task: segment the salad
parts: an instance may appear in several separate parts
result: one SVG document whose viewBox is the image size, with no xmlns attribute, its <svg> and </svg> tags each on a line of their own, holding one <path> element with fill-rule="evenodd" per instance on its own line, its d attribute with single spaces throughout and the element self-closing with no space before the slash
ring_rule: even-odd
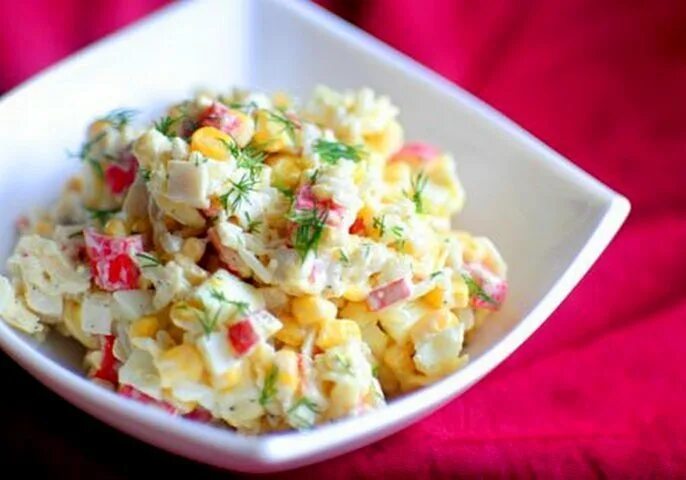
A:
<svg viewBox="0 0 686 480">
<path fill-rule="evenodd" d="M 0 277 L 0 316 L 13 327 L 42 338 L 51 330 L 77 340 L 85 349 L 84 368 L 90 379 L 127 397 L 195 420 L 225 425 L 249 434 L 307 427 L 379 408 L 391 397 L 430 384 L 461 367 L 468 359 L 463 350 L 468 334 L 503 303 L 507 290 L 505 263 L 490 240 L 451 228 L 451 217 L 462 209 L 466 197 L 451 156 L 431 144 L 404 141 L 397 109 L 388 98 L 367 89 L 342 92 L 319 86 L 307 102 L 300 104 L 286 95 L 236 90 L 223 96 L 203 91 L 190 100 L 170 106 L 165 116 L 142 128 L 136 128 L 135 112 L 119 109 L 93 122 L 76 156 L 83 162 L 80 174 L 68 180 L 59 199 L 49 208 L 18 218 L 19 239 L 7 265 L 8 278 Z"/>
</svg>

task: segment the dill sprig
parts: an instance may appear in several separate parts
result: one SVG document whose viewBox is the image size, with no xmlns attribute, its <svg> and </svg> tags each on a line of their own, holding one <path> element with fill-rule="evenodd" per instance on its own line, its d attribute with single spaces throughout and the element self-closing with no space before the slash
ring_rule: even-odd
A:
<svg viewBox="0 0 686 480">
<path fill-rule="evenodd" d="M 362 160 L 366 154 L 362 146 L 361 145 L 353 146 L 334 141 L 329 141 L 322 139 L 318 139 L 313 146 L 315 152 L 319 154 L 322 161 L 329 164 L 333 165 L 337 164 L 340 159 L 347 159 L 356 163 Z"/>
<path fill-rule="evenodd" d="M 249 113 L 258 108 L 258 105 L 253 101 L 251 101 L 247 103 L 237 102 L 231 102 L 228 104 L 229 108 L 239 110 L 246 111 L 246 113 Z"/>
<path fill-rule="evenodd" d="M 158 258 L 153 255 L 146 253 L 136 253 L 135 255 L 139 260 L 141 268 L 152 268 L 157 267 L 162 265 L 162 262 Z"/>
<path fill-rule="evenodd" d="M 236 301 L 227 299 L 224 293 L 220 291 L 213 287 L 210 291 L 210 296 L 216 300 L 222 303 L 226 303 L 235 307 L 236 311 L 234 315 L 243 316 L 247 314 L 250 308 L 249 303 L 242 301 Z"/>
<path fill-rule="evenodd" d="M 94 209 L 85 207 L 89 213 L 91 219 L 97 221 L 103 228 L 107 222 L 110 218 L 118 213 L 121 209 Z"/>
<path fill-rule="evenodd" d="M 288 219 L 296 224 L 295 236 L 293 246 L 303 261 L 310 251 L 316 251 L 324 230 L 328 216 L 328 210 L 313 208 L 305 210 L 297 210 L 288 215 Z"/>
<path fill-rule="evenodd" d="M 305 418 L 300 414 L 298 414 L 298 410 L 303 407 L 309 410 L 315 414 L 319 413 L 317 406 L 315 402 L 306 397 L 301 397 L 288 409 L 286 413 L 291 420 L 295 420 L 297 424 L 295 428 L 307 429 L 305 428 L 310 428 L 314 425 L 309 419 Z"/>
<path fill-rule="evenodd" d="M 216 311 L 214 315 L 210 316 L 208 312 L 204 309 L 200 311 L 196 310 L 196 314 L 197 318 L 201 325 L 203 330 L 206 337 L 208 337 L 215 331 L 221 311 L 222 311 L 223 306 L 220 306 Z"/>
<path fill-rule="evenodd" d="M 347 375 L 353 376 L 354 374 L 352 367 L 352 364 L 350 360 L 339 353 L 337 353 L 334 358 L 337 368 Z"/>
<path fill-rule="evenodd" d="M 273 186 L 283 195 L 288 199 L 292 201 L 295 197 L 295 193 L 293 189 L 287 188 L 277 185 Z"/>
<path fill-rule="evenodd" d="M 273 399 L 277 392 L 276 385 L 279 370 L 276 366 L 272 366 L 270 370 L 265 379 L 263 387 L 260 394 L 259 401 L 260 405 L 264 407 Z"/>
<path fill-rule="evenodd" d="M 498 304 L 492 297 L 485 292 L 481 285 L 480 285 L 469 275 L 465 273 L 461 273 L 461 275 L 468 287 L 470 297 L 476 297 L 492 305 L 497 306 Z"/>
<path fill-rule="evenodd" d="M 232 185 L 228 192 L 219 197 L 223 207 L 228 213 L 235 213 L 238 208 L 245 202 L 251 204 L 249 196 L 257 183 L 254 172 L 245 172 L 238 182 L 230 181 Z"/>
<path fill-rule="evenodd" d="M 82 161 L 88 163 L 99 178 L 104 178 L 104 172 L 102 166 L 97 159 L 93 157 L 92 152 L 93 147 L 105 137 L 106 132 L 102 131 L 89 140 L 83 143 L 78 152 L 67 151 L 67 155 L 71 158 L 78 158 Z"/>
<path fill-rule="evenodd" d="M 424 171 L 420 171 L 411 181 L 411 185 L 412 189 L 411 193 L 406 191 L 403 192 L 407 198 L 408 198 L 414 202 L 417 213 L 424 213 L 423 196 L 423 192 L 427 185 L 428 177 Z"/>
<path fill-rule="evenodd" d="M 285 131 L 293 143 L 296 143 L 296 137 L 295 130 L 300 128 L 295 122 L 282 113 L 278 113 L 274 111 L 270 110 L 265 110 L 269 118 L 273 121 L 281 125 L 282 129 L 279 134 Z"/>
<path fill-rule="evenodd" d="M 180 115 L 176 117 L 172 117 L 167 115 L 163 117 L 154 123 L 154 128 L 164 135 L 170 138 L 177 135 L 171 131 L 172 127 L 178 122 L 184 118 L 184 115 Z"/>
<path fill-rule="evenodd" d="M 139 113 L 137 110 L 120 108 L 113 110 L 99 120 L 105 121 L 109 123 L 117 129 L 121 129 L 121 128 L 129 123 L 133 117 L 134 117 Z"/>
<path fill-rule="evenodd" d="M 379 237 L 381 238 L 383 237 L 386 230 L 385 219 L 385 215 L 383 215 L 379 217 L 373 217 L 373 228 L 379 231 Z"/>
<path fill-rule="evenodd" d="M 152 177 L 152 172 L 150 169 L 146 168 L 140 168 L 139 170 L 139 174 L 140 176 L 146 183 L 150 181 Z"/>
<path fill-rule="evenodd" d="M 262 221 L 257 219 L 255 220 L 251 219 L 250 214 L 246 211 L 244 214 L 247 224 L 247 225 L 246 229 L 248 233 L 259 233 L 263 222 Z"/>
<path fill-rule="evenodd" d="M 395 237 L 397 246 L 400 250 L 404 250 L 405 245 L 406 241 L 404 234 L 404 228 L 400 225 L 394 225 L 390 230 L 391 234 Z"/>
<path fill-rule="evenodd" d="M 264 160 L 266 156 L 265 152 L 260 150 L 257 146 L 251 144 L 241 149 L 234 140 L 229 141 L 220 138 L 220 140 L 229 152 L 236 160 L 236 166 L 250 170 L 252 172 L 257 172 L 261 170 L 264 165 Z"/>
<path fill-rule="evenodd" d="M 341 249 L 339 253 L 339 257 L 342 264 L 348 266 L 346 265 L 350 265 L 350 259 L 343 249 Z"/>
</svg>

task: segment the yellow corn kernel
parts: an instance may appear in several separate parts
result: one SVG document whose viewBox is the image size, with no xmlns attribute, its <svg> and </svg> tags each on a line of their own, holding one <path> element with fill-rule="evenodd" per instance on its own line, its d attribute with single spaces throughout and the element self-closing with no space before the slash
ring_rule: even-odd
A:
<svg viewBox="0 0 686 480">
<path fill-rule="evenodd" d="M 429 306 L 433 308 L 440 308 L 444 305 L 445 297 L 445 290 L 439 287 L 436 287 L 428 293 L 422 297 L 422 300 Z"/>
<path fill-rule="evenodd" d="M 240 364 L 237 364 L 232 367 L 220 375 L 214 378 L 213 385 L 214 383 L 214 387 L 220 390 L 226 390 L 231 389 L 237 386 L 242 379 L 242 372 Z"/>
<path fill-rule="evenodd" d="M 282 91 L 278 91 L 273 93 L 272 98 L 272 103 L 275 108 L 282 110 L 286 109 L 291 105 L 292 101 L 289 95 Z"/>
<path fill-rule="evenodd" d="M 320 348 L 324 350 L 336 346 L 345 344 L 352 340 L 361 340 L 361 333 L 358 324 L 351 320 L 328 320 L 323 323 L 320 330 L 315 343 Z"/>
<path fill-rule="evenodd" d="M 191 141 L 191 150 L 200 152 L 205 156 L 217 160 L 226 160 L 231 156 L 226 144 L 234 142 L 229 135 L 218 129 L 210 126 L 206 126 L 197 130 L 192 134 Z"/>
<path fill-rule="evenodd" d="M 464 308 L 468 306 L 469 302 L 469 289 L 467 284 L 464 279 L 460 275 L 452 280 L 452 284 L 454 304 L 454 308 Z"/>
<path fill-rule="evenodd" d="M 158 319 L 154 316 L 146 316 L 140 318 L 132 323 L 129 328 L 129 336 L 133 338 L 136 337 L 152 337 L 156 334 L 159 329 L 159 323 Z"/>
<path fill-rule="evenodd" d="M 293 318 L 289 316 L 281 316 L 281 320 L 283 323 L 283 327 L 275 334 L 275 338 L 287 345 L 295 347 L 301 346 L 306 336 L 306 329 L 302 326 L 295 322 Z"/>
<path fill-rule="evenodd" d="M 229 110 L 229 115 L 233 118 L 231 125 L 228 129 L 230 135 L 239 147 L 243 148 L 249 143 L 253 136 L 255 131 L 255 122 L 251 116 L 239 110 Z"/>
<path fill-rule="evenodd" d="M 82 177 L 74 176 L 69 179 L 65 186 L 65 189 L 72 192 L 81 193 L 84 187 Z"/>
<path fill-rule="evenodd" d="M 450 311 L 445 309 L 426 314 L 414 324 L 410 332 L 411 338 L 415 344 L 421 341 L 428 336 L 442 331 L 459 323 L 459 319 Z"/>
<path fill-rule="evenodd" d="M 43 220 L 40 220 L 36 222 L 34 230 L 36 234 L 46 237 L 52 235 L 55 226 L 51 223 Z"/>
<path fill-rule="evenodd" d="M 184 240 L 182 248 L 181 253 L 196 263 L 200 261 L 205 252 L 206 246 L 206 241 L 199 238 L 191 237 Z"/>
<path fill-rule="evenodd" d="M 146 233 L 151 229 L 151 225 L 148 219 L 137 219 L 131 223 L 130 228 L 131 233 Z"/>
<path fill-rule="evenodd" d="M 183 344 L 174 347 L 161 353 L 159 358 L 157 364 L 162 382 L 162 387 L 170 387 L 178 381 L 183 380 L 194 382 L 200 381 L 203 375 L 204 368 L 202 358 L 199 352 L 193 345 L 187 344 Z"/>
<path fill-rule="evenodd" d="M 351 302 L 361 302 L 366 299 L 369 294 L 370 290 L 369 286 L 363 285 L 351 285 L 344 291 L 342 297 Z"/>
<path fill-rule="evenodd" d="M 126 236 L 128 233 L 126 227 L 124 223 L 121 219 L 109 219 L 105 225 L 104 229 L 104 233 L 109 236 L 120 237 Z"/>
<path fill-rule="evenodd" d="M 370 348 L 375 358 L 379 359 L 383 358 L 383 355 L 389 343 L 389 338 L 379 327 L 375 322 L 362 327 L 362 338 L 364 341 Z"/>
<path fill-rule="evenodd" d="M 280 153 L 272 156 L 266 162 L 271 166 L 272 172 L 272 184 L 281 188 L 294 189 L 299 183 L 302 170 L 301 169 L 297 157 L 293 155 L 284 153 Z"/>
<path fill-rule="evenodd" d="M 392 371 L 396 378 L 401 379 L 402 377 L 411 375 L 415 373 L 414 364 L 412 359 L 413 349 L 410 345 L 391 344 L 386 350 L 383 357 L 384 364 Z"/>
<path fill-rule="evenodd" d="M 298 358 L 296 352 L 286 349 L 282 349 L 275 354 L 274 361 L 274 366 L 278 369 L 277 384 L 281 387 L 285 387 L 293 390 L 297 389 L 299 381 L 298 370 Z"/>
<path fill-rule="evenodd" d="M 395 161 L 387 164 L 384 170 L 384 180 L 389 183 L 395 184 L 408 185 L 411 183 L 412 171 L 411 166 L 406 162 Z"/>
<path fill-rule="evenodd" d="M 87 133 L 90 140 L 94 139 L 98 135 L 104 132 L 107 128 L 111 126 L 109 122 L 105 120 L 96 120 L 88 126 L 88 131 Z"/>
<path fill-rule="evenodd" d="M 280 112 L 274 112 L 262 109 L 257 111 L 256 116 L 256 120 L 255 133 L 252 141 L 257 145 L 263 146 L 264 150 L 270 152 L 277 152 L 294 146 L 295 125 Z"/>
<path fill-rule="evenodd" d="M 391 121 L 385 129 L 375 134 L 365 136 L 365 142 L 367 147 L 372 151 L 386 157 L 398 150 L 402 146 L 403 140 L 403 129 L 397 121 Z"/>
<path fill-rule="evenodd" d="M 303 325 L 307 325 L 320 324 L 326 321 L 335 319 L 337 314 L 337 307 L 331 302 L 321 297 L 310 295 L 299 297 L 292 300 L 291 311 L 297 322 Z"/>
<path fill-rule="evenodd" d="M 376 313 L 370 311 L 366 303 L 367 302 L 354 302 L 350 301 L 341 311 L 339 316 L 351 319 L 363 326 L 376 323 L 378 316 Z"/>
</svg>

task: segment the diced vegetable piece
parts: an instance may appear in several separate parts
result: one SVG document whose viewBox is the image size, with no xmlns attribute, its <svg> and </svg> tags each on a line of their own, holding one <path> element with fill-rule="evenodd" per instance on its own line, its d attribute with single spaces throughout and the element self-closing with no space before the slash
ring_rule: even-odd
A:
<svg viewBox="0 0 686 480">
<path fill-rule="evenodd" d="M 199 129 L 194 132 L 191 138 L 191 151 L 195 151 L 199 152 L 205 156 L 217 160 L 226 160 L 230 158 L 230 153 L 226 143 L 230 144 L 233 141 L 228 134 L 214 127 L 207 126 Z"/>
<path fill-rule="evenodd" d="M 391 157 L 390 161 L 394 162 L 398 161 L 403 162 L 417 163 L 424 164 L 429 163 L 439 157 L 441 152 L 436 148 L 428 144 L 420 142 L 411 142 L 405 144 L 402 148 Z"/>
<path fill-rule="evenodd" d="M 114 343 L 115 339 L 114 335 L 106 335 L 103 337 L 102 352 L 102 358 L 100 367 L 93 375 L 93 377 L 109 382 L 115 385 L 118 383 L 117 364 L 113 351 Z"/>
<path fill-rule="evenodd" d="M 126 153 L 122 158 L 120 162 L 114 162 L 109 164 L 106 168 L 104 173 L 105 181 L 110 190 L 115 195 L 123 194 L 128 188 L 134 182 L 138 168 L 138 163 L 135 157 L 130 153 Z"/>
<path fill-rule="evenodd" d="M 144 404 L 154 406 L 166 411 L 171 414 L 178 414 L 178 412 L 174 406 L 166 402 L 158 400 L 128 385 L 123 385 L 119 390 L 119 394 L 125 397 L 135 400 Z"/>
<path fill-rule="evenodd" d="M 494 274 L 479 264 L 467 264 L 468 275 L 466 279 L 470 294 L 471 300 L 471 305 L 475 308 L 479 308 L 489 310 L 495 310 L 499 309 L 507 294 L 508 288 L 508 284 L 506 280 Z"/>
<path fill-rule="evenodd" d="M 212 245 L 219 255 L 220 260 L 224 263 L 227 269 L 232 273 L 240 277 L 250 277 L 250 270 L 240 256 L 237 250 L 226 246 L 222 244 L 221 239 L 215 227 L 213 227 L 208 230 L 208 237 Z"/>
<path fill-rule="evenodd" d="M 255 344 L 259 341 L 259 337 L 248 318 L 230 326 L 228 330 L 228 334 L 230 343 L 235 352 L 240 356 L 247 354 Z"/>
<path fill-rule="evenodd" d="M 167 194 L 170 199 L 176 202 L 184 203 L 196 208 L 204 208 L 208 207 L 207 192 L 209 185 L 209 177 L 207 169 L 204 164 L 196 165 L 187 161 L 175 161 L 173 160 L 168 162 Z"/>
<path fill-rule="evenodd" d="M 406 278 L 404 277 L 377 288 L 372 291 L 367 298 L 367 303 L 371 311 L 377 311 L 387 307 L 410 296 L 411 294 L 411 282 Z"/>
<path fill-rule="evenodd" d="M 254 122 L 250 116 L 238 110 L 233 110 L 218 102 L 215 102 L 203 112 L 200 117 L 200 125 L 213 127 L 230 135 L 233 139 L 240 147 L 244 147 L 251 139 L 255 129 Z"/>
<path fill-rule="evenodd" d="M 331 226 L 336 226 L 340 224 L 344 211 L 344 207 L 340 206 L 332 199 L 320 200 L 316 198 L 312 190 L 312 184 L 305 184 L 298 189 L 295 196 L 294 207 L 295 211 L 308 211 L 315 210 L 319 213 L 327 212 L 326 223 Z"/>
<path fill-rule="evenodd" d="M 124 237 L 111 237 L 97 233 L 92 229 L 85 229 L 84 234 L 87 255 L 89 259 L 95 284 L 100 288 L 107 291 L 129 290 L 138 288 L 138 283 L 140 272 L 136 263 L 130 256 L 143 251 L 143 241 L 140 235 Z"/>
<path fill-rule="evenodd" d="M 213 420 L 213 416 L 211 412 L 206 409 L 201 407 L 197 407 L 192 411 L 182 416 L 191 420 L 203 423 L 209 423 Z"/>
<path fill-rule="evenodd" d="M 350 226 L 349 231 L 350 234 L 360 235 L 365 233 L 365 226 L 364 221 L 361 217 L 357 217 L 353 224 Z"/>
</svg>

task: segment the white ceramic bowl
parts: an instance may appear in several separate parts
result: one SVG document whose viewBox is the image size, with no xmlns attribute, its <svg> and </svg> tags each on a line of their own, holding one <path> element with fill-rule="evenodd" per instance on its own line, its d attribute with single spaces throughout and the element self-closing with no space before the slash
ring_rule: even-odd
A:
<svg viewBox="0 0 686 480">
<path fill-rule="evenodd" d="M 81 355 L 71 342 L 53 338 L 40 346 L 0 322 L 0 346 L 36 378 L 74 404 L 111 425 L 162 448 L 216 466 L 254 472 L 282 470 L 339 455 L 396 432 L 459 395 L 495 367 L 522 344 L 572 290 L 606 246 L 629 213 L 629 203 L 474 97 L 376 40 L 314 6 L 289 0 L 211 0 L 179 3 L 61 62 L 4 97 L 0 102 L 0 258 L 4 263 L 13 243 L 13 219 L 33 206 L 45 205 L 55 198 L 66 176 L 78 168 L 77 161 L 65 159 L 64 150 L 78 146 L 89 119 L 120 106 L 139 108 L 152 115 L 168 102 L 191 94 L 194 87 L 207 86 L 222 89 L 237 85 L 307 94 L 318 82 L 341 88 L 367 86 L 390 95 L 399 108 L 409 138 L 426 140 L 453 152 L 468 195 L 468 205 L 456 224 L 493 239 L 509 264 L 511 292 L 504 309 L 485 324 L 469 347 L 473 360 L 464 368 L 433 385 L 391 402 L 388 407 L 359 418 L 346 420 L 309 431 L 250 437 L 184 420 L 122 398 L 85 380 L 80 370 Z"/>
</svg>

